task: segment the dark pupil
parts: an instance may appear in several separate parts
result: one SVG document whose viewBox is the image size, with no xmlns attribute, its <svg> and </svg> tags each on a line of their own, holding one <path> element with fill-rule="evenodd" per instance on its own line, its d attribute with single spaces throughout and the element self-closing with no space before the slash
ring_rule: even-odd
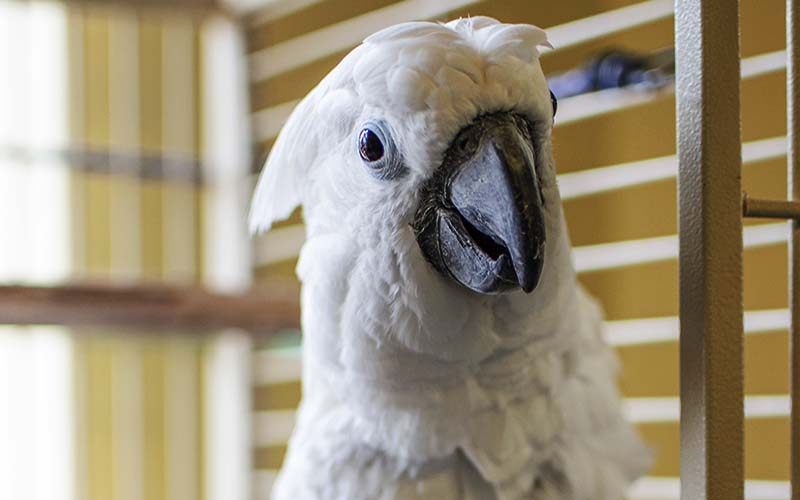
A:
<svg viewBox="0 0 800 500">
<path fill-rule="evenodd" d="M 558 106 L 557 99 L 553 92 L 551 91 L 550 90 L 550 95 L 553 113 L 553 116 L 555 116 L 557 111 Z"/>
<path fill-rule="evenodd" d="M 368 129 L 365 129 L 360 132 L 359 139 L 359 143 L 360 155 L 365 161 L 372 162 L 376 161 L 382 158 L 384 153 L 384 147 L 377 135 L 372 131 Z"/>
</svg>

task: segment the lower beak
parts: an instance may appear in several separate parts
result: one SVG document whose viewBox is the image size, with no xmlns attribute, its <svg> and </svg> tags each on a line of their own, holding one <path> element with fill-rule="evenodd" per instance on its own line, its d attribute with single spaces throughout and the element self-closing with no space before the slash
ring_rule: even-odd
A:
<svg viewBox="0 0 800 500">
<path fill-rule="evenodd" d="M 529 293 L 536 287 L 543 267 L 545 242 L 544 201 L 534 162 L 533 144 L 526 119 L 512 113 L 495 113 L 482 116 L 460 132 L 446 154 L 440 169 L 426 188 L 413 226 L 423 253 L 436 269 L 468 288 L 480 293 L 491 294 L 520 288 Z"/>
</svg>

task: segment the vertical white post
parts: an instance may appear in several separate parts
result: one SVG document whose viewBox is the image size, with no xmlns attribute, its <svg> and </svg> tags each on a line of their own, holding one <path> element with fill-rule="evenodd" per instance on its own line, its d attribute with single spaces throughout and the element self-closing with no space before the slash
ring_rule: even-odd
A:
<svg viewBox="0 0 800 500">
<path fill-rule="evenodd" d="M 72 343 L 63 329 L 50 327 L 12 328 L 0 328 L 0 497 L 24 500 L 70 500 L 74 499 L 73 418 L 71 374 Z M 62 148 L 66 143 L 67 119 L 66 10 L 56 3 L 0 3 L 0 145 L 36 149 Z M 69 176 L 63 165 L 37 161 L 26 165 L 0 159 L 0 281 L 21 281 L 46 283 L 62 279 L 70 272 Z"/>
<path fill-rule="evenodd" d="M 204 269 L 208 287 L 229 292 L 249 286 L 251 276 L 250 244 L 245 222 L 249 196 L 248 185 L 245 181 L 250 165 L 250 134 L 248 128 L 247 80 L 242 35 L 235 25 L 223 17 L 214 17 L 203 26 L 204 93 L 203 100 L 204 117 L 203 150 L 204 174 L 210 183 L 205 195 L 205 256 Z M 207 491 L 208 500 L 249 500 L 251 496 L 252 453 L 250 421 L 251 401 L 250 357 L 251 347 L 249 336 L 231 331 L 222 334 L 212 341 L 205 366 L 206 463 Z"/>
</svg>

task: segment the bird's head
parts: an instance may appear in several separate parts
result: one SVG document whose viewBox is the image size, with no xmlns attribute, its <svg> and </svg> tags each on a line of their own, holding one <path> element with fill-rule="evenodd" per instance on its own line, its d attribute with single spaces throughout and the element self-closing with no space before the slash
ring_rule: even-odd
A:
<svg viewBox="0 0 800 500">
<path fill-rule="evenodd" d="M 400 236 L 413 237 L 417 250 L 430 264 L 428 270 L 481 295 L 520 290 L 531 293 L 538 285 L 547 259 L 547 240 L 563 229 L 550 145 L 555 104 L 539 64 L 538 46 L 548 46 L 544 31 L 531 25 L 508 25 L 483 16 L 442 24 L 426 22 L 405 23 L 380 31 L 351 52 L 296 108 L 277 140 L 257 187 L 251 214 L 252 230 L 264 230 L 303 204 L 309 237 L 339 231 L 366 247 L 392 242 Z"/>
</svg>

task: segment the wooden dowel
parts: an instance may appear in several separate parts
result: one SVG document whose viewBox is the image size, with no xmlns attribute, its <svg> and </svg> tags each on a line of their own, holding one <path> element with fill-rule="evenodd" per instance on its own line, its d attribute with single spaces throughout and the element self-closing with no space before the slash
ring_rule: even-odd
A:
<svg viewBox="0 0 800 500">
<path fill-rule="evenodd" d="M 133 285 L 77 284 L 51 287 L 21 286 L 0 286 L 0 324 L 26 325 L 39 324 L 74 326 L 101 326 L 148 331 L 173 330 L 188 330 L 196 332 L 210 332 L 223 328 L 239 328 L 254 333 L 271 333 L 279 330 L 297 328 L 299 324 L 298 287 L 285 286 L 233 295 L 212 293 L 197 287 L 187 287 L 141 284 Z"/>
<path fill-rule="evenodd" d="M 800 219 L 800 201 L 771 200 L 765 199 L 751 198 L 744 194 L 742 206 L 743 216 L 747 217 L 758 218 L 791 219 Z"/>
</svg>

